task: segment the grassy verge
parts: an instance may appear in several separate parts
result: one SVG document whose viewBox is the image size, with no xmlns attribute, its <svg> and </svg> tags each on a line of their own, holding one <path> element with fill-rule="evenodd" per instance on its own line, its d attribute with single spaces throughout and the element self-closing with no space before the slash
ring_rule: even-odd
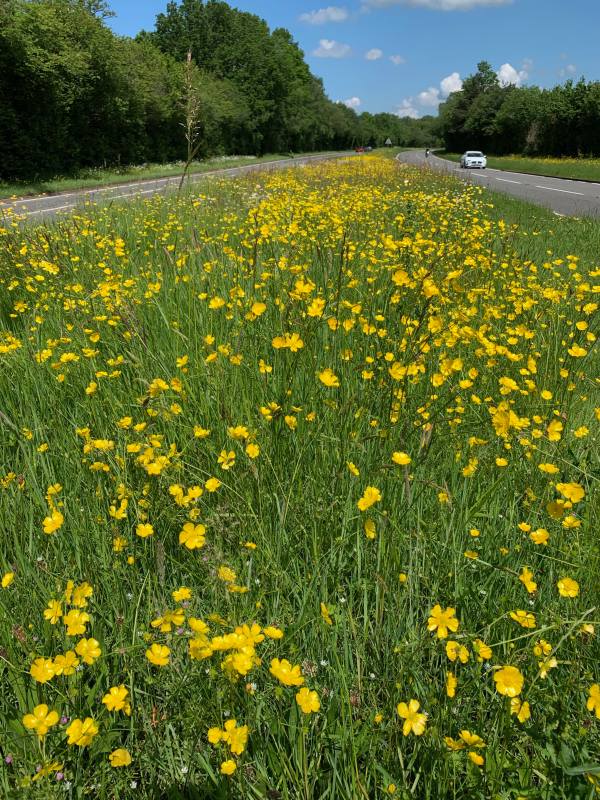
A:
<svg viewBox="0 0 600 800">
<path fill-rule="evenodd" d="M 527 797 L 531 800 L 589 798 L 600 770 L 599 460 L 597 251 L 587 229 L 446 176 L 375 156 L 211 183 L 107 209 L 82 209 L 73 220 L 0 232 L 0 618 L 1 797 L 202 800 L 351 800 L 390 797 L 442 800 Z"/>
<path fill-rule="evenodd" d="M 484 195 L 489 201 L 489 216 L 496 221 L 504 220 L 515 227 L 514 235 L 520 239 L 519 250 L 524 258 L 530 258 L 536 263 L 547 261 L 550 256 L 560 254 L 560 258 L 573 254 L 584 260 L 591 268 L 600 266 L 600 226 L 596 220 L 588 217 L 575 218 L 569 217 L 557 217 L 552 211 L 536 205 L 513 198 L 508 195 L 483 189 Z"/>
<path fill-rule="evenodd" d="M 499 157 L 487 156 L 487 164 L 489 168 L 507 171 L 528 173 L 547 176 L 577 180 L 600 181 L 600 159 L 580 159 L 530 158 L 518 156 L 506 156 Z M 437 156 L 456 162 L 460 160 L 461 154 L 437 152 Z"/>
<path fill-rule="evenodd" d="M 168 177 L 176 178 L 182 174 L 184 165 L 179 162 L 165 164 L 150 164 L 126 167 L 122 169 L 93 169 L 82 171 L 74 177 L 58 177 L 49 180 L 36 182 L 15 182 L 9 183 L 0 181 L 0 198 L 18 198 L 45 193 L 52 194 L 69 191 L 115 185 L 141 180 L 147 180 Z M 274 154 L 260 157 L 244 156 L 231 156 L 219 157 L 196 162 L 191 165 L 190 174 L 199 174 L 213 170 L 253 164 L 259 164 L 290 157 L 290 154 Z"/>
</svg>

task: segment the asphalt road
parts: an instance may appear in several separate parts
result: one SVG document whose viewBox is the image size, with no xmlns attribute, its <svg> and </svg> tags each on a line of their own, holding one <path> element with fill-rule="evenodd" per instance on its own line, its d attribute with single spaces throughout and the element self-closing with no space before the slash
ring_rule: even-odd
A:
<svg viewBox="0 0 600 800">
<path fill-rule="evenodd" d="M 17 215 L 27 222 L 38 223 L 68 214 L 87 203 L 93 203 L 100 207 L 106 207 L 117 201 L 124 201 L 146 197 L 175 190 L 179 186 L 180 176 L 145 180 L 105 187 L 67 192 L 50 195 L 39 195 L 15 201 L 0 201 L 0 224 L 9 212 Z M 291 158 L 199 173 L 190 176 L 189 183 L 195 183 L 211 177 L 237 177 L 249 172 L 274 170 L 292 166 L 300 166 L 307 163 L 349 156 L 355 153 L 344 152 Z"/>
<path fill-rule="evenodd" d="M 600 217 L 600 183 L 594 183 L 556 178 L 549 178 L 521 173 L 515 173 L 492 169 L 481 170 L 477 169 L 462 170 L 456 163 L 431 155 L 426 159 L 424 153 L 419 151 L 409 151 L 398 154 L 398 160 L 408 163 L 428 166 L 433 169 L 452 174 L 464 180 L 487 187 L 492 190 L 506 193 L 523 200 L 548 208 L 559 216 L 583 216 Z"/>
</svg>

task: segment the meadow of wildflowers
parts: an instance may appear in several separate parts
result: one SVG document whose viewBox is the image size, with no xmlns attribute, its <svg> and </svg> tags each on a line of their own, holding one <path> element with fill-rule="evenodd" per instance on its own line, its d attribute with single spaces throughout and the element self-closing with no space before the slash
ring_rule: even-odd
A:
<svg viewBox="0 0 600 800">
<path fill-rule="evenodd" d="M 8 798 L 378 798 L 590 798 L 600 787 L 600 635 L 598 463 L 600 404 L 596 347 L 600 263 L 556 248 L 537 258 L 512 225 L 495 217 L 482 190 L 374 156 L 203 185 L 201 194 L 168 195 L 118 209 L 87 209 L 53 226 L 24 227 L 7 218 L 0 232 L 0 796 Z"/>
</svg>

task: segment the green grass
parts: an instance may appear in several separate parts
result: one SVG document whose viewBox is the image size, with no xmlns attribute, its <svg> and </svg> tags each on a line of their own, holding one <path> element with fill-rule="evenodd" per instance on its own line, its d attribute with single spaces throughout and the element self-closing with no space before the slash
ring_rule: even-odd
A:
<svg viewBox="0 0 600 800">
<path fill-rule="evenodd" d="M 374 157 L 208 183 L 142 202 L 79 212 L 73 220 L 0 232 L 0 575 L 14 573 L 0 595 L 0 733 L 2 798 L 74 798 L 350 800 L 390 797 L 438 800 L 569 800 L 591 798 L 600 768 L 600 721 L 585 705 L 598 676 L 600 608 L 598 393 L 597 231 L 590 223 L 563 219 L 455 179 Z M 228 673 L 223 635 L 251 622 L 279 626 L 285 636 L 256 643 L 256 661 L 246 675 Z M 101 653 L 94 663 L 41 684 L 29 674 L 33 660 L 72 651 L 83 635 L 97 639 Z M 53 626 L 42 614 L 51 599 L 63 601 L 68 580 L 93 586 L 84 633 L 69 635 L 61 618 Z M 232 718 L 249 727 L 248 741 L 231 778 L 219 774 L 229 748 L 207 742 L 208 731 Z M 520 723 L 494 684 L 495 669 L 509 665 L 521 671 L 532 718 Z M 283 685 L 269 670 L 273 658 L 289 659 L 321 701 L 318 713 L 303 715 L 294 698 L 299 688 Z M 427 622 L 435 605 L 454 608 L 461 625 L 448 637 L 466 648 L 467 662 L 453 661 Z M 21 720 L 41 702 L 65 716 L 40 743 Z M 414 698 L 428 715 L 423 735 L 404 734 L 397 706 Z M 214 651 L 201 661 L 190 657 L 191 617 L 208 622 Z M 90 716 L 100 731 L 85 748 L 67 745 L 67 725 Z M 104 708 L 104 693 L 123 684 L 130 693 L 132 716 Z M 187 520 L 206 526 L 204 547 L 190 551 L 179 540 Z M 153 642 L 170 647 L 169 665 L 153 667 L 144 654 Z M 151 622 L 181 606 L 185 619 L 163 632 Z M 456 740 L 466 730 L 485 740 L 452 752 L 444 738 Z M 132 765 L 112 769 L 107 757 L 119 747 L 130 751 Z M 577 597 L 562 597 L 556 584 L 567 576 L 580 584 Z M 523 628 L 509 616 L 518 609 L 535 614 L 535 628 Z M 382 496 L 365 511 L 357 503 L 370 485 Z M 53 508 L 65 518 L 52 535 L 42 529 Z M 519 577 L 528 566 L 537 586 L 530 594 Z M 457 676 L 456 697 L 446 696 L 447 673 Z M 549 506 L 566 492 L 575 499 L 572 507 Z M 536 544 L 528 533 L 547 529 L 548 545 Z M 136 526 L 148 521 L 155 533 L 141 539 Z M 551 657 L 558 662 L 541 678 L 539 663 Z M 182 586 L 192 590 L 189 602 L 171 597 Z M 534 653 L 539 638 L 550 644 L 550 653 Z M 493 650 L 478 661 L 478 640 Z M 230 469 L 223 469 L 223 453 L 236 455 Z M 484 756 L 482 767 L 471 762 L 468 751 Z"/>
<path fill-rule="evenodd" d="M 551 256 L 564 257 L 569 254 L 576 255 L 592 268 L 600 266 L 600 226 L 596 220 L 588 217 L 557 217 L 552 211 L 528 202 L 522 201 L 505 194 L 484 189 L 484 196 L 490 200 L 489 216 L 496 221 L 502 219 L 516 227 L 513 233 L 514 238 L 519 240 L 519 251 L 524 258 L 530 258 L 537 262 L 547 261 Z"/>
<path fill-rule="evenodd" d="M 81 170 L 76 176 L 64 177 L 58 176 L 52 179 L 33 182 L 8 182 L 0 181 L 0 198 L 17 198 L 40 194 L 52 194 L 75 190 L 116 185 L 132 181 L 181 176 L 184 166 L 180 161 L 166 164 L 147 164 L 139 166 L 128 166 L 121 169 L 97 169 Z M 259 164 L 290 157 L 290 154 L 276 154 L 259 157 L 247 156 L 224 156 L 193 162 L 188 174 L 199 174 L 213 170 L 253 164 Z"/>
<path fill-rule="evenodd" d="M 520 172 L 546 176 L 577 180 L 600 181 L 600 159 L 584 158 L 532 158 L 520 156 L 487 156 L 487 163 L 488 168 L 514 172 Z M 461 154 L 439 152 L 435 155 L 456 162 L 460 160 Z"/>
</svg>

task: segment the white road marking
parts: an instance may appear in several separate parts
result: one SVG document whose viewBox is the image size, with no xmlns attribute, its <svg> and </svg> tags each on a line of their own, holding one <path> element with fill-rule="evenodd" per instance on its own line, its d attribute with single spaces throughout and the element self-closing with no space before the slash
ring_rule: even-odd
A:
<svg viewBox="0 0 600 800">
<path fill-rule="evenodd" d="M 563 218 L 561 217 L 565 217 L 565 215 L 555 211 L 553 213 L 557 216 Z"/>
<path fill-rule="evenodd" d="M 543 186 L 539 185 L 535 185 L 535 188 L 538 188 L 553 191 L 572 194 L 574 195 L 585 196 L 584 193 L 576 192 L 568 190 L 560 189 L 552 187 Z"/>
<path fill-rule="evenodd" d="M 125 197 L 129 197 L 132 198 L 141 195 L 145 194 L 156 193 L 161 190 L 155 189 L 151 189 L 149 190 L 122 194 L 120 195 L 116 195 L 107 199 L 111 200 L 118 199 Z"/>
<path fill-rule="evenodd" d="M 507 179 L 499 178 L 494 178 L 499 181 L 504 182 L 521 185 L 521 182 Z"/>
</svg>

